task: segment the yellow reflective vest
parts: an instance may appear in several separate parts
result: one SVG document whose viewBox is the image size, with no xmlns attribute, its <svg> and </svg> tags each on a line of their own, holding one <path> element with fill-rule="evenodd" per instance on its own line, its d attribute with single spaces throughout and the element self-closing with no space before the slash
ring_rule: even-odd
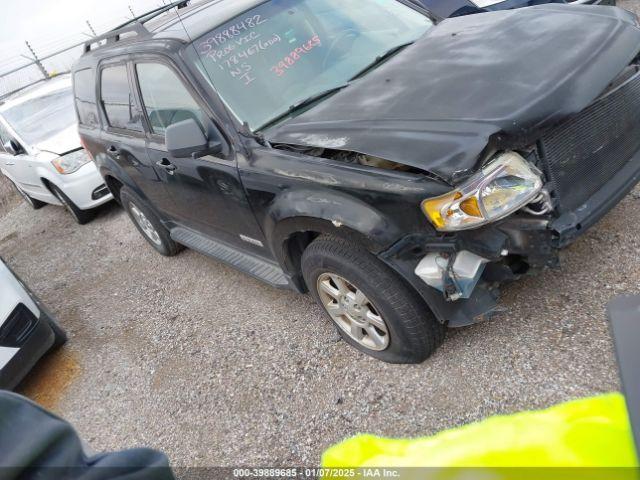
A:
<svg viewBox="0 0 640 480">
<path fill-rule="evenodd" d="M 430 437 L 414 439 L 389 439 L 366 435 L 360 435 L 329 448 L 323 456 L 322 466 L 327 468 L 416 467 L 637 467 L 638 465 L 624 398 L 621 394 L 615 393 L 568 402 L 545 410 L 493 417 L 481 422 L 442 432 Z M 458 476 L 442 470 L 436 477 L 453 478 Z M 488 478 L 503 478 L 514 476 L 496 474 Z"/>
</svg>

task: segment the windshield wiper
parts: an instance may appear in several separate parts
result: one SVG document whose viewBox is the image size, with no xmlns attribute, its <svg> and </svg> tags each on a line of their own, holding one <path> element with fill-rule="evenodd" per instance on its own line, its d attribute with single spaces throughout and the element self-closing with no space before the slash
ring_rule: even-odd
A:
<svg viewBox="0 0 640 480">
<path fill-rule="evenodd" d="M 414 41 L 410 41 L 399 45 L 394 46 L 385 52 L 379 55 L 370 63 L 362 69 L 355 75 L 349 80 L 352 81 L 357 79 L 389 58 L 402 50 L 416 42 Z"/>
<path fill-rule="evenodd" d="M 362 69 L 347 82 L 337 86 L 321 91 L 306 98 L 290 106 L 286 111 L 270 120 L 253 131 L 259 131 L 269 127 L 275 124 L 293 113 L 335 93 L 350 85 L 352 81 L 357 79 L 389 58 L 410 45 L 416 41 L 409 41 L 391 48 L 378 56 L 364 68 Z"/>
<path fill-rule="evenodd" d="M 288 107 L 286 111 L 267 122 L 255 130 L 256 131 L 262 130 L 278 122 L 299 110 L 311 105 L 341 90 L 349 85 L 349 82 L 331 88 L 323 90 L 308 97 Z"/>
<path fill-rule="evenodd" d="M 334 87 L 323 90 L 304 99 L 292 105 L 288 108 L 288 113 L 292 113 L 300 109 L 310 105 L 340 90 L 348 86 L 350 83 L 345 83 Z"/>
</svg>

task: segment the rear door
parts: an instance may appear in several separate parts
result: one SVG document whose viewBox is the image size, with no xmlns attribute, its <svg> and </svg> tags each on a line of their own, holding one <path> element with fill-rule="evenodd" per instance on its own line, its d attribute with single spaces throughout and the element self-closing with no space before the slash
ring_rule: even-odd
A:
<svg viewBox="0 0 640 480">
<path fill-rule="evenodd" d="M 105 124 L 101 136 L 101 143 L 106 155 L 118 164 L 126 173 L 154 208 L 166 214 L 169 206 L 167 195 L 164 185 L 146 151 L 146 134 L 143 124 L 143 118 L 141 110 L 132 92 L 129 63 L 127 57 L 110 61 L 100 66 L 99 73 L 99 98 Z"/>
<path fill-rule="evenodd" d="M 230 135 L 224 135 L 210 110 L 198 95 L 190 88 L 188 83 L 168 61 L 153 57 L 135 62 L 134 69 L 138 81 L 139 93 L 150 131 L 148 143 L 148 156 L 163 171 L 158 173 L 166 184 L 172 202 L 171 213 L 178 223 L 214 238 L 219 238 L 253 250 L 251 240 L 258 240 L 252 244 L 263 242 L 262 234 L 250 208 L 240 180 L 233 146 L 228 142 L 222 153 L 198 158 L 175 158 L 166 150 L 164 134 L 168 126 L 186 119 L 194 119 L 205 132 L 229 139 Z"/>
</svg>

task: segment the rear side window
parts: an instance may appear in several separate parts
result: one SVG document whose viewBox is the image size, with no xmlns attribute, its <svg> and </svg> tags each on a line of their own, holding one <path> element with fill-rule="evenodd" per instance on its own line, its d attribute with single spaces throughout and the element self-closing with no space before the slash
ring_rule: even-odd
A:
<svg viewBox="0 0 640 480">
<path fill-rule="evenodd" d="M 95 78 L 93 69 L 86 69 L 74 73 L 74 99 L 78 116 L 79 124 L 91 127 L 95 127 L 99 125 L 95 91 Z"/>
<path fill-rule="evenodd" d="M 203 112 L 179 78 L 170 68 L 162 64 L 154 63 L 141 63 L 136 65 L 136 69 L 144 106 L 153 133 L 163 135 L 167 127 L 184 120 L 193 119 L 202 126 L 206 124 Z"/>
<path fill-rule="evenodd" d="M 133 99 L 128 80 L 127 69 L 125 65 L 116 65 L 118 66 L 108 67 L 102 70 L 101 81 L 101 100 L 108 122 L 111 127 L 139 132 L 143 131 L 141 120 L 134 107 Z"/>
</svg>

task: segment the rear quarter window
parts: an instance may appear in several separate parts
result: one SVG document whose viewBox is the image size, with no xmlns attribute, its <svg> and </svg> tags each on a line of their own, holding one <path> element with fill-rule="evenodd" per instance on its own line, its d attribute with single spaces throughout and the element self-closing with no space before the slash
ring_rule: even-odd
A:
<svg viewBox="0 0 640 480">
<path fill-rule="evenodd" d="M 101 100 L 109 125 L 113 128 L 142 132 L 143 130 L 140 114 L 136 112 L 130 87 L 126 65 L 117 65 L 104 68 L 101 74 Z"/>
<path fill-rule="evenodd" d="M 78 117 L 79 124 L 91 127 L 95 127 L 99 125 L 97 105 L 95 91 L 95 75 L 93 69 L 85 69 L 75 73 L 73 81 L 74 85 L 74 99 Z"/>
</svg>

